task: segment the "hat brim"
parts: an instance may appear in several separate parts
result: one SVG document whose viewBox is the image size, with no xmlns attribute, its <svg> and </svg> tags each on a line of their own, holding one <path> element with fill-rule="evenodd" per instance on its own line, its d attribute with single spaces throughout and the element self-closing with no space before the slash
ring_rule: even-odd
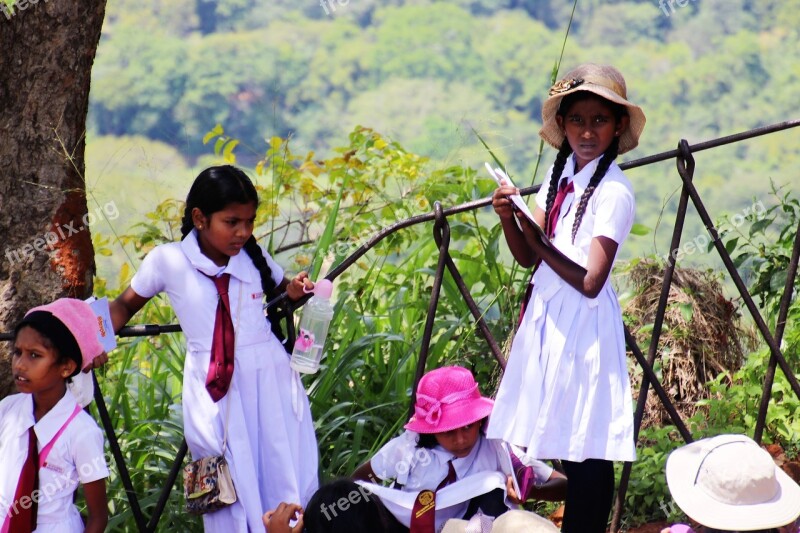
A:
<svg viewBox="0 0 800 533">
<path fill-rule="evenodd" d="M 800 515 L 800 487 L 786 473 L 776 466 L 776 477 L 780 487 L 778 493 L 769 501 L 761 504 L 747 505 L 737 505 L 727 504 L 714 499 L 696 485 L 694 481 L 703 459 L 707 454 L 706 445 L 710 439 L 704 439 L 674 450 L 667 459 L 666 468 L 666 477 L 670 492 L 676 504 L 691 518 L 704 526 L 716 529 L 745 531 L 780 527 L 792 522 Z M 722 435 L 713 439 L 715 445 L 731 442 L 753 442 L 746 437 L 738 435 Z"/>
<path fill-rule="evenodd" d="M 588 81 L 574 88 L 549 97 L 542 105 L 542 127 L 539 134 L 546 142 L 558 150 L 566 137 L 556 121 L 556 115 L 562 100 L 567 95 L 580 91 L 591 92 L 605 99 L 623 106 L 627 109 L 630 120 L 629 126 L 620 137 L 618 154 L 623 154 L 633 149 L 637 146 L 646 122 L 645 114 L 641 108 L 618 95 L 615 91 L 602 85 Z"/>
<path fill-rule="evenodd" d="M 492 533 L 515 533 L 519 532 L 534 533 L 558 533 L 559 529 L 550 521 L 532 512 L 521 510 L 510 510 L 497 517 L 492 528 Z"/>
<path fill-rule="evenodd" d="M 478 421 L 482 420 L 490 415 L 493 407 L 493 400 L 481 397 L 466 401 L 461 405 L 450 405 L 443 409 L 441 416 L 437 424 L 428 423 L 423 417 L 412 416 L 411 420 L 404 426 L 405 429 L 423 434 L 429 434 L 445 432 L 460 428 Z"/>
</svg>

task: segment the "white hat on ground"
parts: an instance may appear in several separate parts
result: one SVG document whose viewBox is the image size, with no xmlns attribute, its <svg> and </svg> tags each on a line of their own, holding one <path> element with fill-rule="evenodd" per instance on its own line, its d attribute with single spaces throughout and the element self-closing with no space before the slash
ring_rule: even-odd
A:
<svg viewBox="0 0 800 533">
<path fill-rule="evenodd" d="M 670 454 L 666 466 L 666 476 L 670 491 L 677 505 L 691 518 L 704 526 L 716 529 L 746 531 L 781 527 L 791 522 L 800 515 L 800 487 L 786 474 L 776 466 L 770 455 L 749 437 L 742 435 L 721 435 L 716 437 L 700 440 L 677 449 Z"/>
<path fill-rule="evenodd" d="M 469 521 L 453 519 L 448 521 L 441 533 L 483 533 L 487 531 L 494 533 L 558 533 L 559 529 L 550 521 L 534 513 L 521 510 L 510 510 L 495 519 L 490 529 L 486 529 L 486 524 L 476 524 L 474 519 Z"/>
</svg>

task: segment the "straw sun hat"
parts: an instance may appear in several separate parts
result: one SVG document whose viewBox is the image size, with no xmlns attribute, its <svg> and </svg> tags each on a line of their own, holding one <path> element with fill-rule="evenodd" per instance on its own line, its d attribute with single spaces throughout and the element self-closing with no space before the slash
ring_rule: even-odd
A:
<svg viewBox="0 0 800 533">
<path fill-rule="evenodd" d="M 565 137 L 556 120 L 556 115 L 562 100 L 565 96 L 580 91 L 588 91 L 625 107 L 630 117 L 630 124 L 627 130 L 621 135 L 618 154 L 622 154 L 631 150 L 637 146 L 639 138 L 644 128 L 646 120 L 644 113 L 640 107 L 628 101 L 625 80 L 621 73 L 615 67 L 590 63 L 581 65 L 568 73 L 550 89 L 549 96 L 542 105 L 542 120 L 543 126 L 539 133 L 544 140 L 557 149 L 561 147 Z"/>
<path fill-rule="evenodd" d="M 749 531 L 781 527 L 791 522 L 800 515 L 800 488 L 791 478 L 775 465 L 770 455 L 751 439 L 743 435 L 721 435 L 716 437 L 700 440 L 675 450 L 669 456 L 666 466 L 666 476 L 670 492 L 677 505 L 692 519 L 707 527 L 724 530 Z"/>
</svg>

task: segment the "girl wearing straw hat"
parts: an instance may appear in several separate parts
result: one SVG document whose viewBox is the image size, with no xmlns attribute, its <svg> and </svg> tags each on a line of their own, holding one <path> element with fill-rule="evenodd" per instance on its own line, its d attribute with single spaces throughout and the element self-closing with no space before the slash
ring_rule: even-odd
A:
<svg viewBox="0 0 800 533">
<path fill-rule="evenodd" d="M 529 286 L 530 295 L 510 352 L 509 361 L 498 392 L 487 435 L 524 448 L 529 458 L 562 460 L 569 480 L 563 528 L 564 533 L 605 532 L 614 490 L 613 462 L 635 460 L 631 398 L 621 311 L 609 275 L 618 250 L 632 227 L 635 211 L 634 189 L 614 161 L 618 155 L 635 148 L 646 121 L 643 111 L 628 100 L 624 78 L 615 67 L 584 64 L 570 72 L 550 89 L 549 98 L 543 103 L 541 137 L 559 152 L 537 197 L 534 219 L 547 238 L 522 214 L 515 211 L 509 197 L 520 192 L 505 182 L 493 194 L 493 207 L 500 218 L 506 240 L 516 261 L 526 268 L 539 264 Z"/>
</svg>

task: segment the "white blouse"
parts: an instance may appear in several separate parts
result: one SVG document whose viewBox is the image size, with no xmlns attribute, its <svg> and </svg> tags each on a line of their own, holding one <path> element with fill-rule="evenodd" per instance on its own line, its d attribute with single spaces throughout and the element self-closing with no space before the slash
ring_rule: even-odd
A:
<svg viewBox="0 0 800 533">
<path fill-rule="evenodd" d="M 77 509 L 73 503 L 73 494 L 80 483 L 84 484 L 107 478 L 109 473 L 104 454 L 104 436 L 93 417 L 81 410 L 55 442 L 43 466 L 39 471 L 39 490 L 37 524 L 37 533 L 75 531 L 65 524 L 73 524 L 76 517 L 80 521 Z M 12 504 L 20 474 L 28 452 L 28 430 L 32 425 L 36 432 L 39 450 L 49 443 L 74 411 L 77 404 L 73 395 L 68 391 L 61 400 L 38 423 L 34 419 L 33 395 L 29 394 L 16 394 L 7 397 L 0 402 L 0 517 L 5 518 Z"/>
</svg>

